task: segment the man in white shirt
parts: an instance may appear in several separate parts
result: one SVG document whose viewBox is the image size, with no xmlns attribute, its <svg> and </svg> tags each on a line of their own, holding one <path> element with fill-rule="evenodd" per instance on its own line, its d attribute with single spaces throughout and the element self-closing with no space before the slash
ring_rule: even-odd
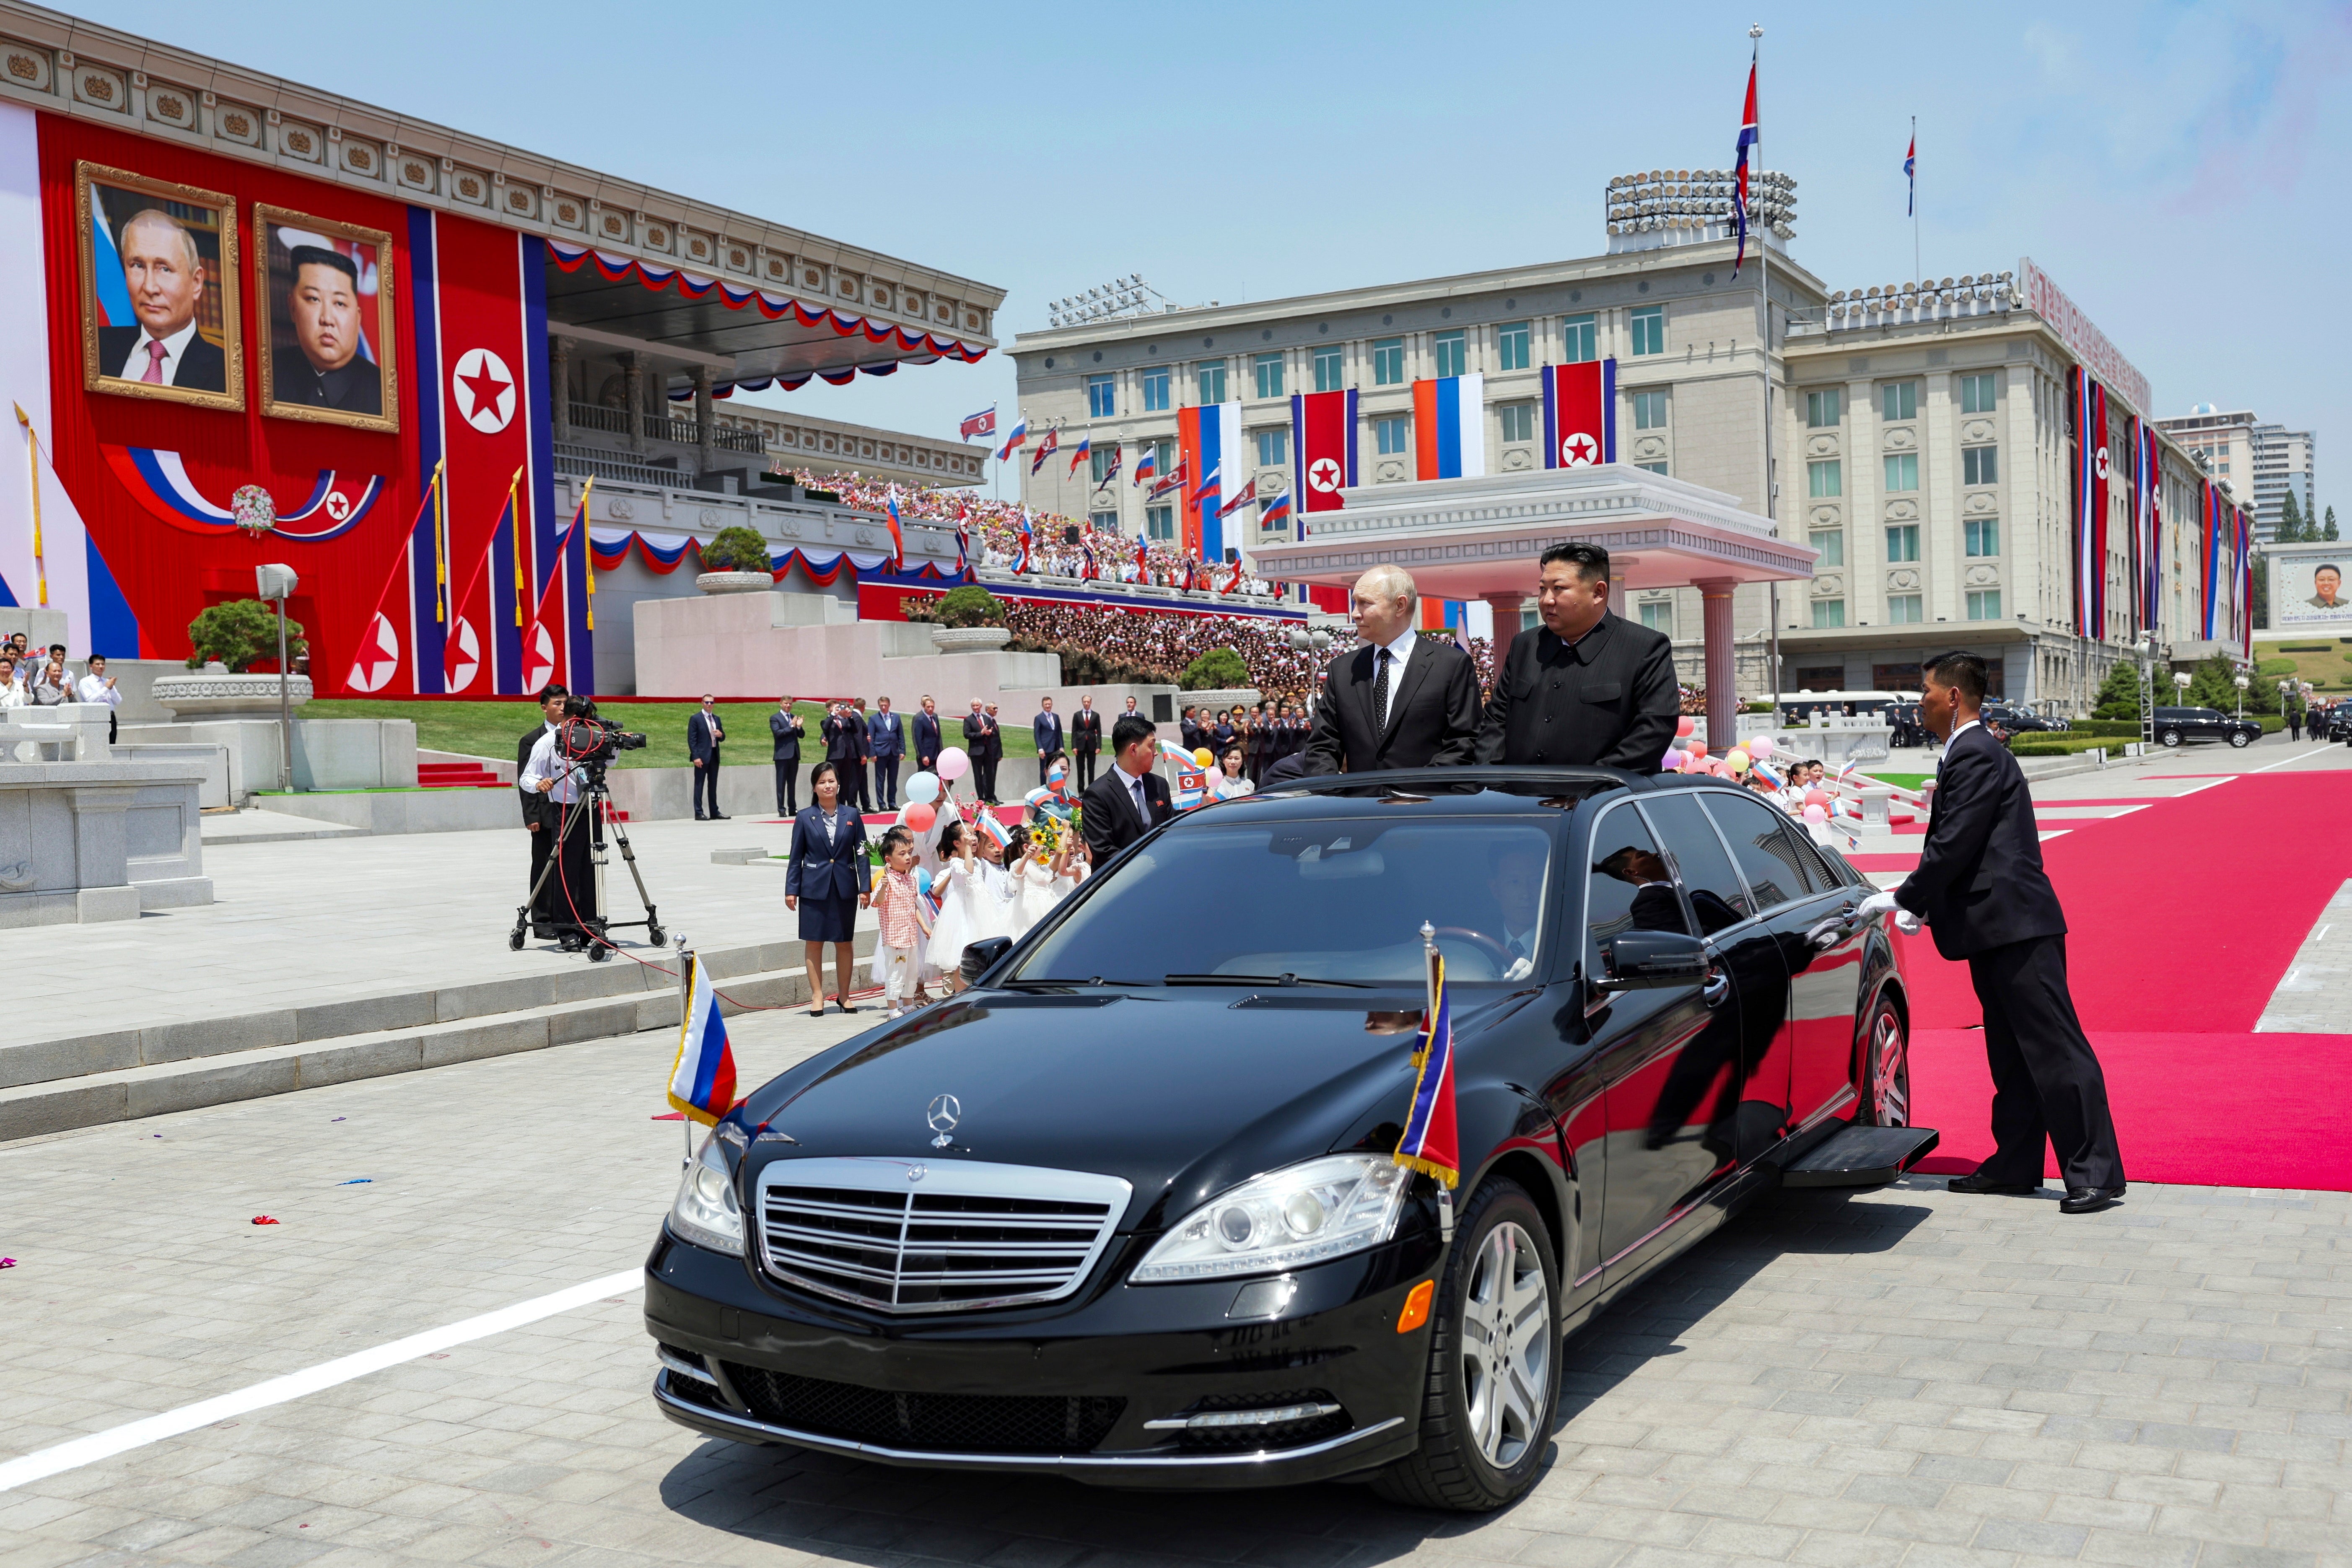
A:
<svg viewBox="0 0 2352 1568">
<path fill-rule="evenodd" d="M 80 702 L 94 704 L 102 703 L 110 708 L 110 745 L 116 742 L 119 731 L 116 712 L 121 701 L 121 695 L 117 687 L 116 679 L 106 674 L 106 658 L 102 655 L 93 655 L 86 661 L 86 672 L 78 684 Z"/>
<path fill-rule="evenodd" d="M 194 325 L 197 308 L 207 282 L 204 260 L 193 233 L 171 215 L 152 206 L 136 214 L 122 226 L 118 242 L 135 323 L 100 328 L 100 363 L 107 373 L 126 381 L 212 392 L 226 391 L 226 362 L 222 348 L 203 338 Z"/>
<path fill-rule="evenodd" d="M 592 856 L 593 825 L 590 811 L 581 802 L 586 769 L 565 761 L 562 740 L 569 724 L 554 725 L 534 745 L 519 779 L 520 788 L 541 796 L 542 835 L 552 837 L 548 851 L 556 867 L 542 884 L 533 912 L 533 925 L 553 928 L 562 952 L 583 952 L 600 930 Z M 594 703 L 585 697 L 572 696 L 565 700 L 563 712 L 567 721 L 594 717 Z"/>
</svg>

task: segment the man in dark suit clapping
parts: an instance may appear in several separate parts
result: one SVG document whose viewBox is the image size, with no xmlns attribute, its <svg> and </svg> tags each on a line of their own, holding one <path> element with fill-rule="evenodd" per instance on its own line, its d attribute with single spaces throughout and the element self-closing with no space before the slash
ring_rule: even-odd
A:
<svg viewBox="0 0 2352 1568">
<path fill-rule="evenodd" d="M 844 805 L 855 805 L 864 791 L 863 750 L 863 720 L 844 702 L 832 703 L 820 728 L 825 749 L 824 760 L 833 763 L 840 788 L 839 802 Z"/>
<path fill-rule="evenodd" d="M 873 760 L 874 808 L 884 813 L 897 811 L 898 771 L 905 751 L 905 733 L 900 717 L 892 711 L 888 696 L 878 698 L 877 711 L 865 721 L 866 742 Z"/>
<path fill-rule="evenodd" d="M 1608 609 L 1609 558 L 1604 548 L 1588 543 L 1564 543 L 1543 552 L 1537 599 L 1544 627 L 1538 632 L 1516 636 L 1496 677 L 1479 732 L 1476 760 L 1483 763 L 1605 766 L 1654 773 L 1675 731 L 1680 706 L 1670 641 L 1664 634 L 1618 616 Z"/>
<path fill-rule="evenodd" d="M 2055 1154 L 2066 1190 L 2061 1212 L 2078 1215 L 2106 1207 L 2125 1190 L 2125 1176 L 2100 1065 L 2076 1018 L 2066 980 L 2063 912 L 2043 867 L 2032 799 L 2018 762 L 1987 731 L 1979 716 L 1986 687 L 1986 665 L 1979 655 L 1952 651 L 1925 663 L 1919 714 L 1923 727 L 1945 742 L 1927 830 L 1917 865 L 1900 886 L 1865 900 L 1861 909 L 1873 915 L 1900 910 L 1930 924 L 1937 952 L 1948 960 L 1966 960 L 1983 1012 L 1985 1045 L 1995 1091 L 1991 1118 L 1997 1151 L 1973 1173 L 1948 1184 L 1957 1193 L 2029 1194 L 2041 1186 L 2045 1141 Z"/>
<path fill-rule="evenodd" d="M 1479 725 L 1478 681 L 1470 657 L 1450 642 L 1420 638 L 1418 594 L 1412 578 L 1390 563 L 1365 572 L 1353 588 L 1352 613 L 1363 646 L 1333 660 L 1327 669 L 1307 745 L 1306 772 L 1316 774 L 1465 764 L 1472 760 Z"/>
<path fill-rule="evenodd" d="M 1082 822 L 1088 850 L 1097 871 L 1114 855 L 1134 844 L 1151 827 L 1173 816 L 1168 784 L 1154 770 L 1158 752 L 1157 729 L 1147 721 L 1131 713 L 1121 715 L 1113 727 L 1114 767 L 1102 774 L 1084 794 Z"/>
<path fill-rule="evenodd" d="M 804 723 L 794 711 L 791 696 L 780 699 L 779 709 L 770 719 L 773 744 L 772 758 L 775 773 L 776 808 L 779 816 L 789 818 L 798 816 L 796 783 L 801 742 L 804 734 Z"/>
</svg>

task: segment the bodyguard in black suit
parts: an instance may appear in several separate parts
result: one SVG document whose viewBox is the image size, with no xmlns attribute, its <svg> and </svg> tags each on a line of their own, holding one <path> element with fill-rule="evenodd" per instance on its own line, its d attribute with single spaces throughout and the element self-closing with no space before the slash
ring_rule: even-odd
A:
<svg viewBox="0 0 2352 1568">
<path fill-rule="evenodd" d="M 1483 763 L 1607 766 L 1654 773 L 1675 731 L 1680 708 L 1669 637 L 1608 611 L 1609 558 L 1596 544 L 1554 545 L 1541 556 L 1538 599 L 1543 629 L 1515 636 L 1496 678 L 1479 733 L 1476 760 Z"/>
<path fill-rule="evenodd" d="M 517 780 L 522 819 L 530 837 L 530 872 L 526 892 L 538 888 L 555 835 L 548 830 L 544 796 L 537 792 L 520 788 L 521 775 L 539 740 L 561 721 L 568 691 L 562 685 L 551 683 L 538 694 L 544 721 L 532 726 L 520 736 L 517 755 Z M 533 930 L 537 940 L 555 940 L 553 927 L 541 925 Z"/>
<path fill-rule="evenodd" d="M 919 771 L 935 771 L 942 747 L 942 731 L 934 699 L 927 695 L 921 700 L 921 707 L 913 719 L 913 754 Z"/>
<path fill-rule="evenodd" d="M 1924 665 L 1921 723 L 1946 742 L 1920 862 L 1899 887 L 1867 902 L 1864 909 L 1898 907 L 1928 921 L 1940 955 L 1967 962 L 1983 1011 L 1985 1043 L 1996 1093 L 1991 1114 L 1997 1151 L 1973 1173 L 1948 1184 L 1959 1192 L 2028 1194 L 2041 1186 L 2045 1139 L 2056 1156 L 2066 1189 L 2062 1212 L 2084 1213 L 2107 1206 L 2125 1188 L 2125 1176 L 2100 1066 L 2078 1022 L 2066 983 L 2063 912 L 2043 868 L 2032 802 L 2021 768 L 1978 718 L 1987 679 L 1981 658 L 1956 651 Z"/>
<path fill-rule="evenodd" d="M 898 769 L 905 752 L 906 738 L 901 717 L 890 710 L 888 697 L 879 698 L 877 711 L 866 719 L 866 747 L 873 760 L 874 808 L 886 813 L 898 810 Z"/>
<path fill-rule="evenodd" d="M 797 815 L 797 769 L 800 759 L 800 745 L 804 734 L 804 722 L 793 711 L 793 700 L 788 696 L 780 701 L 779 709 L 770 719 L 773 746 L 772 758 L 775 774 L 776 809 L 778 816 L 792 817 Z"/>
<path fill-rule="evenodd" d="M 719 807 L 718 776 L 720 762 L 720 747 L 724 738 L 723 723 L 714 710 L 712 695 L 703 694 L 700 709 L 688 719 L 688 732 L 689 751 L 694 771 L 693 785 L 696 819 L 725 820 Z M 706 819 L 705 793 L 708 796 L 708 814 Z"/>
<path fill-rule="evenodd" d="M 1076 790 L 1083 791 L 1094 781 L 1097 770 L 1097 758 L 1102 744 L 1103 733 L 1100 715 L 1093 709 L 1090 696 L 1082 696 L 1080 708 L 1071 720 L 1071 749 L 1074 759 L 1072 785 Z"/>
<path fill-rule="evenodd" d="M 1421 638 L 1415 627 L 1419 611 L 1417 591 L 1410 575 L 1391 563 L 1364 573 L 1354 587 L 1352 612 L 1363 646 L 1337 658 L 1328 668 L 1307 743 L 1306 771 L 1311 774 L 1456 765 L 1472 762 L 1478 733 L 1479 704 L 1476 671 L 1468 655 L 1450 642 Z"/>
<path fill-rule="evenodd" d="M 1041 710 L 1033 721 L 1033 740 L 1041 779 L 1047 765 L 1064 752 L 1064 731 L 1061 718 L 1052 711 L 1052 698 L 1044 696 L 1041 700 Z"/>
<path fill-rule="evenodd" d="M 1158 746 L 1156 728 L 1135 714 L 1123 714 L 1113 727 L 1114 767 L 1107 771 L 1084 793 L 1082 822 L 1088 849 L 1097 871 L 1112 857 L 1137 842 L 1149 829 L 1174 815 L 1168 784 L 1155 771 Z M 1139 806 L 1135 795 L 1139 786 L 1144 797 Z"/>
</svg>

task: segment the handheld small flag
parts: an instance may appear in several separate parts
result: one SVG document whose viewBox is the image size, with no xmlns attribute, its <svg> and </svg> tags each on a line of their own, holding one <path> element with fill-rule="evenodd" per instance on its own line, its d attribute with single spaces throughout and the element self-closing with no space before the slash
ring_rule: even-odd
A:
<svg viewBox="0 0 2352 1568">
<path fill-rule="evenodd" d="M 919 869 L 914 874 L 917 890 L 915 911 L 918 926 L 926 938 L 931 935 L 942 908 L 939 891 L 929 870 Z"/>
<path fill-rule="evenodd" d="M 1429 967 L 1430 999 L 1422 1040 L 1413 1056 L 1417 1077 L 1404 1132 L 1393 1157 L 1398 1165 L 1430 1175 L 1449 1189 L 1459 1184 L 1459 1154 L 1454 1097 L 1453 1042 L 1450 1026 L 1450 1005 L 1444 984 L 1444 958 L 1434 946 L 1433 927 L 1425 923 L 1422 929 Z"/>
<path fill-rule="evenodd" d="M 905 569 L 903 532 L 895 484 L 887 492 L 887 524 L 893 546 L 891 570 L 903 573 Z"/>
<path fill-rule="evenodd" d="M 1024 506 L 1017 531 L 1020 542 L 1020 555 L 1013 569 L 1017 573 L 1026 573 L 1032 570 L 1034 537 L 1028 510 Z"/>
<path fill-rule="evenodd" d="M 736 1072 L 726 1026 L 715 992 L 696 954 L 689 951 L 684 955 L 688 1000 L 667 1097 L 669 1105 L 693 1121 L 712 1125 L 735 1104 Z"/>
<path fill-rule="evenodd" d="M 969 547 L 970 540 L 970 522 L 968 506 L 960 506 L 956 532 L 958 553 L 957 570 L 960 580 L 971 580 Z"/>
<path fill-rule="evenodd" d="M 1003 850 L 1010 847 L 1011 837 L 1010 832 L 993 811 L 983 806 L 975 819 L 979 829 L 989 836 Z"/>
</svg>

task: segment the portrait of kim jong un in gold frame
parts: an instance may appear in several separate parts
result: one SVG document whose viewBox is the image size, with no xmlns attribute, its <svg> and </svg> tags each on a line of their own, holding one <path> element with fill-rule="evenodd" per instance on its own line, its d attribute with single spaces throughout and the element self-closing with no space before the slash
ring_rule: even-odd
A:
<svg viewBox="0 0 2352 1568">
<path fill-rule="evenodd" d="M 83 365 L 86 389 L 226 409 L 245 406 L 235 207 L 230 196 L 82 161 L 76 165 L 76 204 Z"/>
<path fill-rule="evenodd" d="M 263 415 L 386 431 L 397 430 L 392 237 L 388 233 L 256 204 L 252 236 L 257 296 L 259 301 L 258 395 Z"/>
</svg>

